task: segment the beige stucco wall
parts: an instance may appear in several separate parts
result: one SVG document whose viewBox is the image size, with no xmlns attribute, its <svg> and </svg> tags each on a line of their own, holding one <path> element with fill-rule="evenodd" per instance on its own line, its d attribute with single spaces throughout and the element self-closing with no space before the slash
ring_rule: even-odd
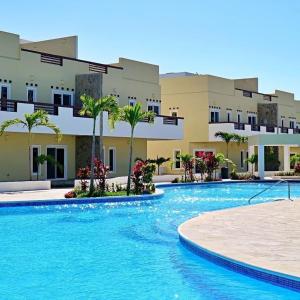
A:
<svg viewBox="0 0 300 300">
<path fill-rule="evenodd" d="M 0 138 L 0 147 L 1 151 L 0 160 L 0 181 L 29 180 L 29 174 L 28 135 L 20 133 L 4 133 Z M 64 136 L 59 144 L 54 135 L 40 134 L 32 134 L 32 145 L 41 145 L 41 154 L 46 154 L 46 149 L 47 145 L 63 145 L 67 147 L 67 178 L 74 178 L 75 174 L 75 136 Z M 40 179 L 45 179 L 46 175 L 46 168 L 44 164 L 42 168 Z"/>
<path fill-rule="evenodd" d="M 51 87 L 61 89 L 72 91 L 75 87 L 75 78 L 76 74 L 90 74 L 88 62 L 77 61 L 64 59 L 63 66 L 55 65 L 41 62 L 40 54 L 24 51 L 20 51 L 20 48 L 26 48 L 40 51 L 44 51 L 63 55 L 73 57 L 77 41 L 76 37 L 70 37 L 34 43 L 20 44 L 19 36 L 14 34 L 0 32 L 0 79 L 8 81 L 7 82 L 11 81 L 11 99 L 18 100 L 26 100 L 26 83 L 33 86 L 37 85 L 37 102 L 52 103 L 52 91 Z M 146 99 L 160 101 L 159 66 L 123 58 L 119 58 L 119 62 L 111 65 L 124 68 L 122 69 L 112 68 L 108 67 L 108 73 L 103 75 L 103 95 L 111 94 L 120 96 L 119 101 L 122 106 L 128 104 L 128 97 L 136 97 L 136 101 L 142 103 L 144 109 L 148 108 Z"/>
<path fill-rule="evenodd" d="M 71 36 L 67 37 L 57 38 L 53 39 L 34 42 L 30 42 L 22 43 L 22 48 L 23 48 L 36 51 L 48 53 L 56 55 L 64 56 L 68 57 L 77 58 L 78 44 L 78 40 L 77 36 Z"/>
</svg>

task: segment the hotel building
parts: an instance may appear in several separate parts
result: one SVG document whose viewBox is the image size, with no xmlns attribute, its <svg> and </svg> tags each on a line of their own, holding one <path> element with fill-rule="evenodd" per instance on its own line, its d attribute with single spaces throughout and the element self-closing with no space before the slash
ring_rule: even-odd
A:
<svg viewBox="0 0 300 300">
<path fill-rule="evenodd" d="M 52 155 L 60 164 L 62 168 L 49 164 L 38 166 L 33 158 L 31 170 L 34 179 L 38 174 L 40 179 L 63 180 L 75 178 L 77 169 L 88 164 L 90 160 L 92 122 L 90 118 L 78 116 L 81 104 L 80 97 L 84 93 L 97 98 L 102 96 L 111 95 L 115 96 L 120 105 L 134 105 L 137 101 L 141 102 L 144 110 L 154 110 L 157 114 L 153 124 L 141 121 L 135 129 L 134 150 L 133 157 L 147 158 L 147 140 L 177 140 L 183 138 L 183 122 L 182 118 L 161 115 L 161 91 L 159 81 L 159 66 L 122 58 L 115 64 L 105 64 L 78 59 L 78 41 L 76 36 L 67 37 L 35 42 L 20 39 L 19 35 L 0 31 L 0 123 L 6 120 L 17 118 L 23 119 L 25 113 L 30 113 L 42 109 L 48 112 L 51 121 L 59 127 L 63 135 L 62 140 L 59 144 L 51 131 L 42 127 L 34 129 L 31 151 L 30 155 L 34 158 L 41 154 Z M 8 129 L 0 138 L 0 181 L 28 180 L 29 175 L 27 134 L 24 128 L 16 126 Z M 117 122 L 115 130 L 109 127 L 107 113 L 104 113 L 104 143 L 105 163 L 110 166 L 111 176 L 125 175 L 127 171 L 130 130 L 129 125 L 123 122 Z M 99 121 L 95 132 L 99 132 Z"/>
<path fill-rule="evenodd" d="M 214 135 L 219 131 L 238 134 L 249 137 L 248 144 L 229 143 L 229 158 L 234 161 L 239 172 L 247 172 L 249 167 L 244 160 L 255 152 L 259 154 L 260 176 L 263 171 L 274 171 L 278 170 L 289 171 L 290 167 L 289 159 L 291 154 L 299 152 L 300 136 L 300 101 L 295 100 L 294 94 L 277 90 L 272 94 L 258 92 L 258 78 L 229 79 L 208 75 L 201 75 L 183 72 L 184 73 L 170 73 L 162 75 L 160 79 L 162 102 L 162 113 L 171 116 L 185 118 L 184 139 L 180 141 L 170 141 L 162 143 L 152 141 L 148 143 L 148 157 L 154 157 L 158 155 L 171 158 L 174 162 L 166 167 L 165 172 L 174 174 L 182 172 L 182 166 L 178 154 L 189 153 L 196 156 L 201 151 L 216 153 L 221 152 L 226 154 L 226 144 Z M 268 161 L 268 157 L 272 156 L 272 161 Z M 274 160 L 279 162 L 274 164 Z"/>
</svg>

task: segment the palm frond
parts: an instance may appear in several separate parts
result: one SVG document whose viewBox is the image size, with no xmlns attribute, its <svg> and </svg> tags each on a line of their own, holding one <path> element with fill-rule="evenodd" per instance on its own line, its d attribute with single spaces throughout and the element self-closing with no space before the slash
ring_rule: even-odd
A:
<svg viewBox="0 0 300 300">
<path fill-rule="evenodd" d="M 8 120 L 3 122 L 0 126 L 0 135 L 4 135 L 2 134 L 10 127 L 16 125 L 22 125 L 23 127 L 27 127 L 27 123 L 20 119 L 16 118 L 17 119 Z"/>
</svg>

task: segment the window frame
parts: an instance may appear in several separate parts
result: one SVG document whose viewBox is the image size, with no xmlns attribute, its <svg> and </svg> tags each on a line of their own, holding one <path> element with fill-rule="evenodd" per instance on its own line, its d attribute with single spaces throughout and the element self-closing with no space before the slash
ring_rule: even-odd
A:
<svg viewBox="0 0 300 300">
<path fill-rule="evenodd" d="M 179 157 L 181 154 L 181 149 L 173 149 L 173 162 L 174 160 L 173 168 L 171 169 L 178 170 L 182 169 L 182 162 L 180 157 L 178 158 L 175 153 L 178 152 L 179 152 Z M 179 167 L 180 168 L 176 167 L 176 163 L 179 162 Z"/>
<path fill-rule="evenodd" d="M 38 165 L 38 172 L 33 172 L 33 165 L 34 161 L 33 158 L 34 160 L 33 153 L 33 149 L 36 148 L 38 149 L 38 156 L 41 155 L 41 145 L 31 145 L 30 148 L 31 164 L 30 169 L 31 175 L 41 175 L 41 165 Z"/>
<path fill-rule="evenodd" d="M 210 109 L 210 123 L 216 123 L 220 123 L 220 109 Z M 213 116 L 214 121 L 212 121 L 212 114 L 214 117 Z M 216 119 L 218 119 L 217 122 L 216 121 Z M 218 116 L 218 118 L 215 117 Z"/>
<path fill-rule="evenodd" d="M 109 172 L 113 174 L 117 172 L 116 159 L 116 147 L 112 146 L 108 148 L 108 162 Z M 114 154 L 113 157 L 113 165 L 114 167 L 112 171 L 110 168 L 110 151 L 112 150 Z"/>
<path fill-rule="evenodd" d="M 11 98 L 11 84 L 9 83 L 2 83 L 1 81 L 0 86 L 0 99 L 2 99 L 2 91 L 1 93 L 2 87 L 6 87 L 7 89 L 7 96 L 6 100 L 12 99 Z"/>
<path fill-rule="evenodd" d="M 131 106 L 135 106 L 137 102 L 135 99 L 129 99 L 128 101 L 128 105 Z"/>
<path fill-rule="evenodd" d="M 74 92 L 70 91 L 60 90 L 56 89 L 52 89 L 52 96 L 51 94 L 52 98 L 51 97 L 52 101 L 52 104 L 54 104 L 54 94 L 58 94 L 61 95 L 61 104 L 58 106 L 62 106 L 69 107 L 64 105 L 63 104 L 63 97 L 64 95 L 68 95 L 71 96 L 70 106 L 73 106 L 74 104 Z"/>
<path fill-rule="evenodd" d="M 149 104 L 148 102 L 147 107 L 147 111 L 149 111 L 153 112 L 158 115 L 160 115 L 160 112 L 161 108 L 160 104 L 156 103 L 153 103 Z M 154 107 L 158 107 L 158 113 L 156 113 L 153 109 Z M 149 110 L 149 107 L 152 107 L 152 110 Z"/>
<path fill-rule="evenodd" d="M 32 103 L 36 102 L 37 102 L 37 89 L 36 87 L 28 86 L 26 88 L 26 98 L 28 103 L 30 103 L 32 102 L 29 102 L 28 93 L 29 90 L 32 90 L 33 92 L 33 99 Z"/>
<path fill-rule="evenodd" d="M 65 177 L 61 178 L 48 179 L 47 175 L 47 171 L 48 163 L 46 160 L 46 175 L 45 175 L 47 179 L 53 181 L 66 180 L 68 175 L 68 146 L 66 145 L 59 145 L 55 144 L 57 145 L 47 145 L 46 148 L 46 156 L 48 152 L 48 148 L 55 148 L 56 150 L 59 149 L 64 149 L 64 176 Z"/>
</svg>

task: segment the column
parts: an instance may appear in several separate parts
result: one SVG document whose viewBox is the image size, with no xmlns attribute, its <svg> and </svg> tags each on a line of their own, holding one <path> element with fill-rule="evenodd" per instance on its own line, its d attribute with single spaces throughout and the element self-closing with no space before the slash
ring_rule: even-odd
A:
<svg viewBox="0 0 300 300">
<path fill-rule="evenodd" d="M 265 167 L 264 149 L 264 145 L 258 145 L 258 175 L 262 181 L 264 179 Z"/>
<path fill-rule="evenodd" d="M 284 172 L 290 172 L 290 149 L 289 145 L 284 145 L 283 148 L 283 160 Z"/>
</svg>

